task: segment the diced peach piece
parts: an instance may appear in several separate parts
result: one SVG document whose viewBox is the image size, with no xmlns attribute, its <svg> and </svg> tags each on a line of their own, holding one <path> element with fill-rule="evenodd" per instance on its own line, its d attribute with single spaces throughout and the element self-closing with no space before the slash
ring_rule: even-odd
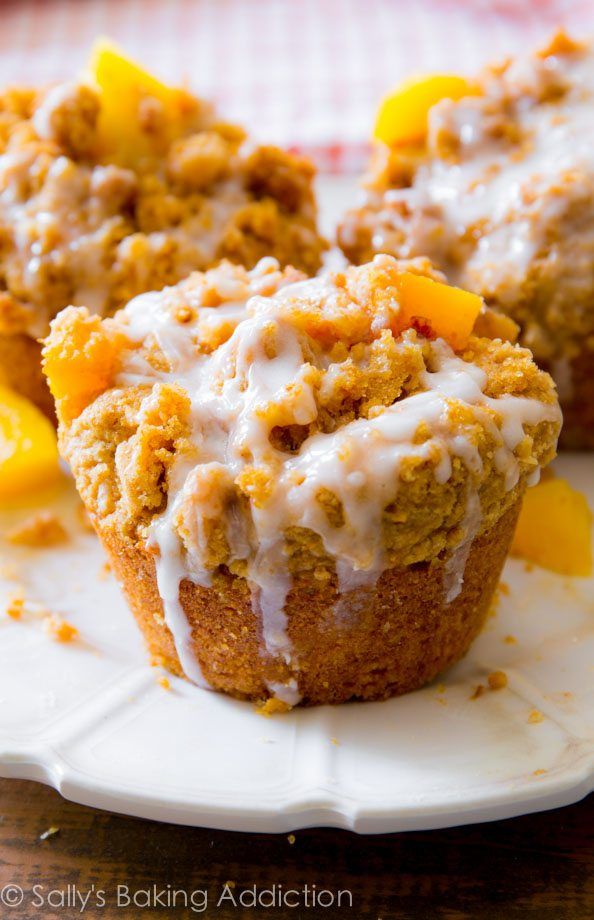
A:
<svg viewBox="0 0 594 920">
<path fill-rule="evenodd" d="M 127 341 L 121 333 L 108 331 L 108 320 L 103 324 L 98 316 L 89 314 L 86 309 L 70 307 L 62 311 L 52 323 L 50 334 L 45 341 L 43 352 L 43 368 L 56 403 L 58 418 L 65 423 L 75 418 L 99 395 L 111 385 L 123 344 Z"/>
<path fill-rule="evenodd" d="M 101 105 L 98 128 L 103 150 L 124 163 L 132 162 L 142 156 L 158 153 L 177 134 L 188 104 L 188 94 L 182 89 L 168 86 L 126 57 L 117 46 L 106 40 L 98 40 L 91 53 L 90 72 L 100 91 Z M 149 98 L 157 108 L 153 113 L 149 108 L 142 112 L 142 102 Z"/>
<path fill-rule="evenodd" d="M 95 44 L 91 53 L 91 71 L 100 87 L 114 93 L 132 88 L 138 91 L 144 91 L 151 95 L 164 101 L 169 101 L 175 93 L 173 89 L 145 70 L 126 56 L 116 44 L 106 39 L 99 39 Z"/>
<path fill-rule="evenodd" d="M 429 110 L 443 98 L 457 100 L 466 96 L 479 94 L 479 87 L 458 75 L 436 74 L 406 80 L 395 90 L 384 98 L 380 105 L 373 134 L 376 138 L 389 146 L 418 145 L 424 143 L 427 134 Z"/>
<path fill-rule="evenodd" d="M 565 479 L 553 478 L 540 483 L 526 492 L 511 551 L 515 555 L 555 572 L 565 575 L 588 576 L 592 574 L 592 515 L 584 495 L 571 487 Z"/>
<path fill-rule="evenodd" d="M 5 386 L 0 386 L 0 501 L 23 497 L 36 490 L 53 484 L 59 477 L 58 455 L 55 431 L 51 423 L 33 403 Z"/>
<path fill-rule="evenodd" d="M 483 307 L 482 297 L 462 289 L 439 282 L 427 277 L 409 272 L 402 272 L 397 278 L 400 308 L 398 319 L 399 331 L 414 326 L 421 329 L 425 327 L 437 337 L 445 339 L 455 351 L 463 349 L 467 343 L 478 315 Z"/>
</svg>

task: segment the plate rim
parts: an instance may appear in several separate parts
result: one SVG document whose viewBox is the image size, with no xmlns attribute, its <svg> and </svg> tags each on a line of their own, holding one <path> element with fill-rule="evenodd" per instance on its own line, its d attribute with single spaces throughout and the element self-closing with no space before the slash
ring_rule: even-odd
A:
<svg viewBox="0 0 594 920">
<path fill-rule="evenodd" d="M 460 801 L 437 805 L 429 799 L 422 803 L 383 807 L 358 803 L 356 799 L 327 790 L 324 786 L 286 789 L 275 799 L 259 800 L 256 807 L 249 805 L 240 790 L 227 803 L 198 797 L 193 801 L 158 798 L 141 790 L 134 792 L 113 781 L 92 777 L 68 763 L 50 742 L 26 745 L 21 743 L 0 751 L 0 777 L 35 781 L 52 787 L 66 799 L 75 803 L 116 813 L 165 823 L 247 833 L 283 833 L 315 827 L 330 827 L 367 835 L 433 830 L 502 820 L 574 804 L 594 791 L 594 747 L 588 747 L 570 768 L 510 787 L 493 785 L 482 793 Z"/>
</svg>

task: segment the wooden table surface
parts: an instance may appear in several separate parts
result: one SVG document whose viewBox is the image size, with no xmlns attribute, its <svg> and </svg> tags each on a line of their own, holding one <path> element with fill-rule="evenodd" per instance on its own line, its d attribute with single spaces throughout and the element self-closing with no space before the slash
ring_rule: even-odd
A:
<svg viewBox="0 0 594 920">
<path fill-rule="evenodd" d="M 594 917 L 594 796 L 568 808 L 506 821 L 431 832 L 365 837 L 329 829 L 297 831 L 292 842 L 287 835 L 241 834 L 175 826 L 122 817 L 65 802 L 54 790 L 33 783 L 0 779 L 0 902 L 0 920 L 98 918 L 109 919 L 154 917 L 267 918 L 366 918 L 430 920 L 511 920 L 528 917 L 544 920 L 587 920 Z M 300 907 L 235 908 L 230 895 L 239 903 L 239 892 L 255 887 L 266 905 L 264 891 L 274 885 L 299 890 Z M 305 906 L 305 884 L 309 903 L 323 891 L 341 894 L 341 907 Z M 170 907 L 174 888 L 194 895 L 194 908 Z M 53 825 L 60 832 L 44 841 L 38 836 Z M 90 897 L 82 913 L 80 898 L 90 891 Z M 10 905 L 22 895 L 11 884 L 23 889 L 23 903 Z M 125 902 L 136 892 L 137 906 Z M 235 888 L 224 889 L 226 881 L 235 882 Z M 217 907 L 221 894 L 229 896 Z M 154 884 L 162 906 L 155 899 Z"/>
</svg>

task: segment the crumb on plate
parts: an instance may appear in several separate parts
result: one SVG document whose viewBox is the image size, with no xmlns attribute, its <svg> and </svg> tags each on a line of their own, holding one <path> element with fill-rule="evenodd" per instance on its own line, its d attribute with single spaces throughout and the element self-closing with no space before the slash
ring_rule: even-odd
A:
<svg viewBox="0 0 594 920">
<path fill-rule="evenodd" d="M 25 601 L 23 593 L 19 592 L 12 595 L 8 600 L 6 608 L 6 615 L 13 620 L 20 620 L 24 610 Z"/>
<path fill-rule="evenodd" d="M 42 510 L 25 519 L 8 533 L 7 538 L 12 544 L 41 548 L 57 545 L 66 541 L 68 537 L 67 531 L 57 516 L 52 511 Z"/>
<path fill-rule="evenodd" d="M 99 570 L 98 576 L 99 580 L 104 581 L 108 578 L 112 570 L 112 569 L 110 564 L 108 560 L 104 561 Z"/>
<path fill-rule="evenodd" d="M 276 698 L 270 698 L 261 702 L 256 705 L 256 711 L 265 717 L 269 717 L 276 714 L 283 714 L 289 712 L 292 708 L 289 704 Z"/>
<path fill-rule="evenodd" d="M 79 635 L 78 630 L 58 614 L 52 613 L 45 616 L 43 620 L 43 627 L 48 636 L 55 641 L 63 643 L 68 643 L 77 639 Z"/>
<path fill-rule="evenodd" d="M 542 712 L 537 709 L 532 709 L 529 714 L 528 719 L 528 723 L 533 724 L 540 723 L 544 721 L 544 716 Z"/>
<path fill-rule="evenodd" d="M 507 675 L 504 671 L 498 670 L 490 673 L 488 676 L 488 684 L 490 690 L 499 690 L 507 687 L 508 683 Z"/>
</svg>

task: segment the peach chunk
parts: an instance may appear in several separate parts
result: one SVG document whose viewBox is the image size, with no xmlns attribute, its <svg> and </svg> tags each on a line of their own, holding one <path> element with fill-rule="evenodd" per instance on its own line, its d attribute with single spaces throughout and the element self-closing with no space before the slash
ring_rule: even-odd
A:
<svg viewBox="0 0 594 920">
<path fill-rule="evenodd" d="M 55 431 L 51 423 L 36 406 L 24 397 L 5 386 L 0 385 L 0 502 L 9 499 L 24 497 L 32 491 L 51 485 L 59 478 L 59 465 Z"/>
<path fill-rule="evenodd" d="M 592 574 L 592 515 L 584 495 L 571 487 L 566 480 L 554 478 L 542 482 L 527 491 L 512 545 L 511 553 L 562 575 L 587 576 Z"/>
<path fill-rule="evenodd" d="M 466 96 L 480 94 L 478 87 L 459 75 L 436 74 L 406 80 L 395 90 L 384 98 L 380 106 L 376 120 L 374 131 L 375 138 L 390 146 L 417 145 L 424 143 L 427 133 L 429 111 L 436 103 L 445 98 L 457 100 Z"/>
<path fill-rule="evenodd" d="M 142 156 L 160 154 L 171 139 L 181 133 L 181 124 L 190 104 L 190 96 L 182 89 L 168 86 L 130 60 L 113 43 L 100 39 L 93 48 L 90 65 L 91 75 L 99 89 L 101 104 L 98 127 L 101 145 L 105 154 L 109 154 L 124 164 L 133 162 Z"/>
<path fill-rule="evenodd" d="M 111 385 L 121 351 L 127 339 L 109 326 L 109 320 L 102 322 L 98 316 L 89 314 L 85 308 L 68 307 L 53 320 L 50 333 L 44 344 L 43 355 L 43 369 L 48 379 L 51 392 L 55 399 L 58 418 L 63 422 L 68 422 L 80 415 L 84 408 Z"/>
<path fill-rule="evenodd" d="M 455 351 L 464 348 L 473 329 L 476 320 L 483 307 L 483 301 L 480 296 L 450 285 L 435 281 L 428 277 L 408 272 L 403 272 L 397 276 L 400 310 L 398 316 L 398 331 L 411 327 L 416 327 L 423 331 L 429 331 L 437 337 L 445 339 Z"/>
</svg>

